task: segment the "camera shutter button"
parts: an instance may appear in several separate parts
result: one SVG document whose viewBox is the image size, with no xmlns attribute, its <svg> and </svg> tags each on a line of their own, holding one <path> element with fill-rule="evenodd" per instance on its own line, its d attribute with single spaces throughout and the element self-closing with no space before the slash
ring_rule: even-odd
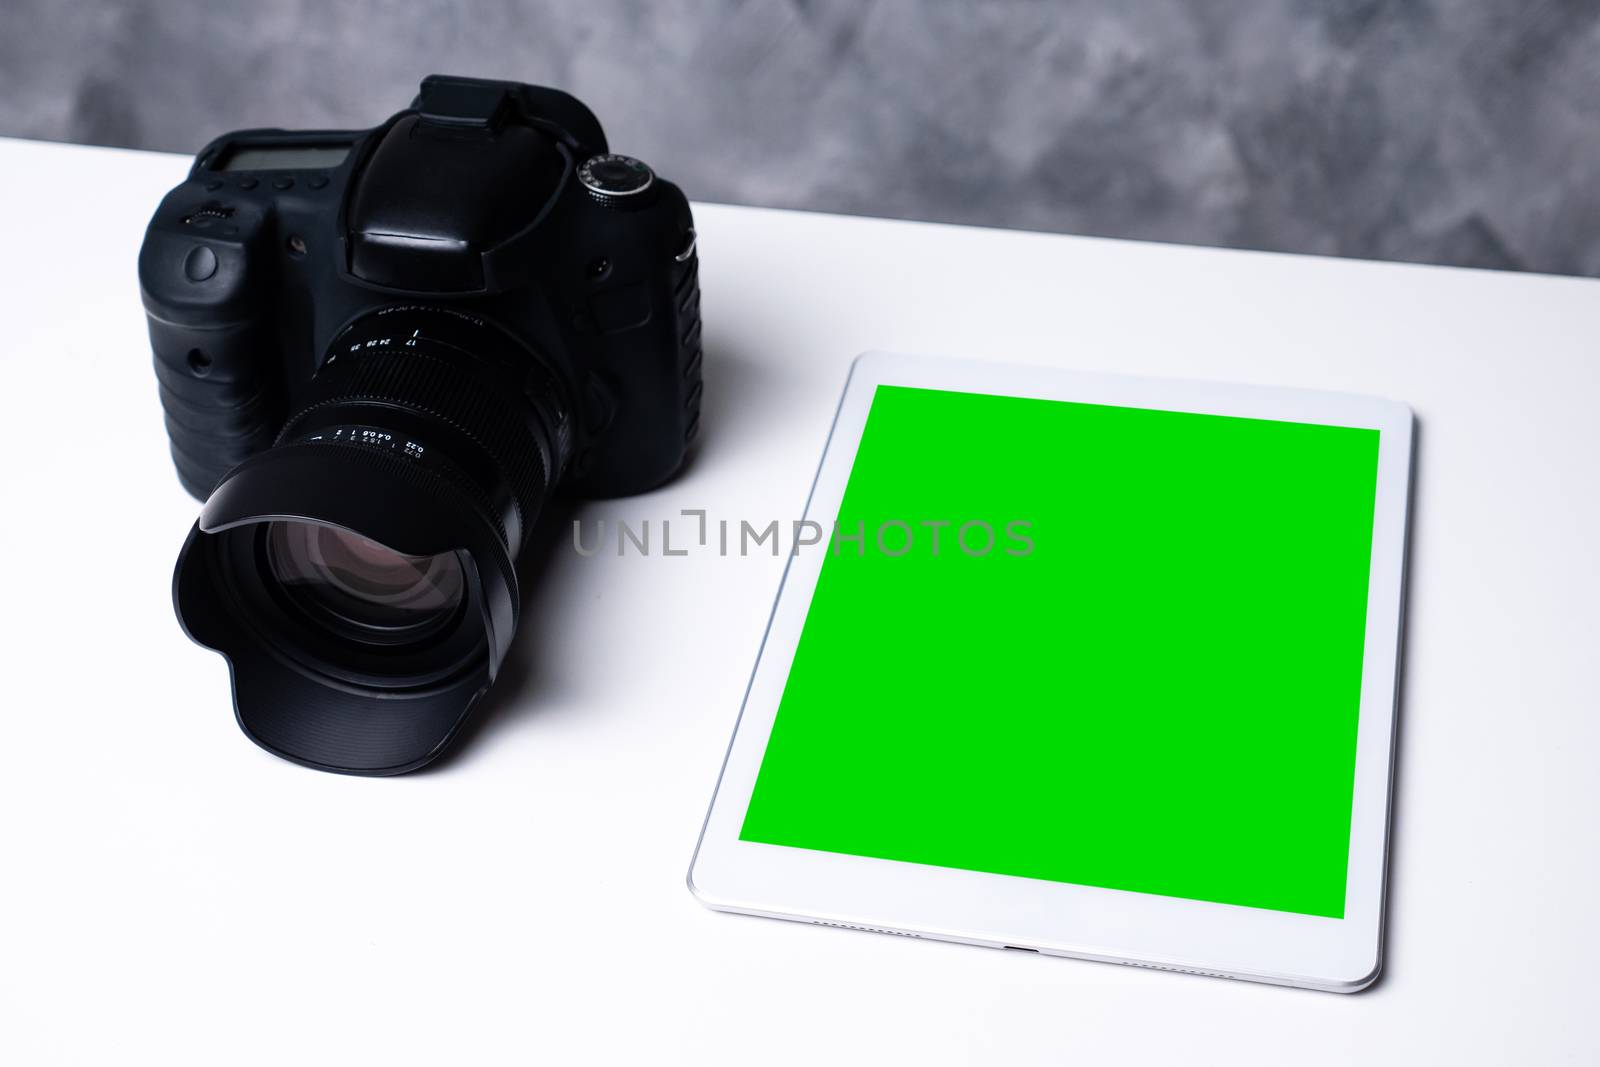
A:
<svg viewBox="0 0 1600 1067">
<path fill-rule="evenodd" d="M 184 260 L 184 273 L 191 282 L 202 282 L 213 276 L 218 266 L 217 256 L 211 248 L 202 245 L 192 248 Z"/>
</svg>

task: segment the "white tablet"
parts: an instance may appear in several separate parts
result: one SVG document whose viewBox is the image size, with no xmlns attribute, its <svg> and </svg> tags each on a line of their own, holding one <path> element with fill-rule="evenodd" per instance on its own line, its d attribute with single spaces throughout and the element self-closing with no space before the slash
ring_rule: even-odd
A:
<svg viewBox="0 0 1600 1067">
<path fill-rule="evenodd" d="M 874 352 L 855 361 L 804 516 L 765 638 L 688 879 L 694 892 L 713 908 L 854 928 L 1337 991 L 1357 991 L 1375 980 L 1380 958 L 1413 416 L 1403 403 L 1320 392 L 1099 375 Z"/>
</svg>

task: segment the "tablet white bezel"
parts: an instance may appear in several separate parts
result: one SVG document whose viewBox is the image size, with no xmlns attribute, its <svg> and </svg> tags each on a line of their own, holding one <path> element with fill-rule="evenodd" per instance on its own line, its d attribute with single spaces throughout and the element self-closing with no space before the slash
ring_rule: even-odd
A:
<svg viewBox="0 0 1600 1067">
<path fill-rule="evenodd" d="M 853 365 L 804 516 L 829 530 L 843 496 L 876 387 L 881 384 L 1377 429 L 1380 439 L 1345 916 L 1336 919 L 742 841 L 739 832 L 828 545 L 800 548 L 789 562 L 688 878 L 692 891 L 712 908 L 1120 962 L 1133 963 L 1339 991 L 1362 989 L 1376 977 L 1380 960 L 1413 418 L 1405 404 L 1368 397 L 1287 389 L 1139 378 L 888 353 L 865 353 Z"/>
</svg>

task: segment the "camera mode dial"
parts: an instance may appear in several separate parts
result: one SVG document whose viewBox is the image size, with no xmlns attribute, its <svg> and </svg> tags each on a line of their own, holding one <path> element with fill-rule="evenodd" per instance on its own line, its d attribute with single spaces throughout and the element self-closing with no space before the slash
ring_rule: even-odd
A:
<svg viewBox="0 0 1600 1067">
<path fill-rule="evenodd" d="M 635 158 L 618 154 L 601 154 L 589 158 L 578 167 L 577 176 L 590 195 L 604 205 L 622 204 L 647 192 L 654 185 L 654 175 L 648 166 Z"/>
</svg>

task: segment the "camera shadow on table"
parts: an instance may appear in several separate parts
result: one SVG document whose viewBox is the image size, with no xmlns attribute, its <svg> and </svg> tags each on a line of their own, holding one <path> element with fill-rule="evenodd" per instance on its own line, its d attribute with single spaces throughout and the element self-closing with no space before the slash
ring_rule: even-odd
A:
<svg viewBox="0 0 1600 1067">
<path fill-rule="evenodd" d="M 538 715 L 570 697 L 546 659 L 550 654 L 547 626 L 560 618 L 547 599 L 556 594 L 554 574 L 559 558 L 570 549 L 573 523 L 588 502 L 558 493 L 547 502 L 532 537 L 517 564 L 521 595 L 521 623 L 497 677 L 444 753 L 411 777 L 449 772 L 471 763 L 484 746 L 495 744 L 496 735 L 525 717 Z M 706 387 L 702 408 L 702 425 L 684 467 L 666 484 L 667 488 L 694 475 L 695 467 L 713 453 L 737 447 L 737 442 L 760 426 L 763 404 L 769 402 L 773 376 L 757 362 L 711 341 L 704 354 Z M 616 653 L 625 658 L 625 648 Z"/>
</svg>

